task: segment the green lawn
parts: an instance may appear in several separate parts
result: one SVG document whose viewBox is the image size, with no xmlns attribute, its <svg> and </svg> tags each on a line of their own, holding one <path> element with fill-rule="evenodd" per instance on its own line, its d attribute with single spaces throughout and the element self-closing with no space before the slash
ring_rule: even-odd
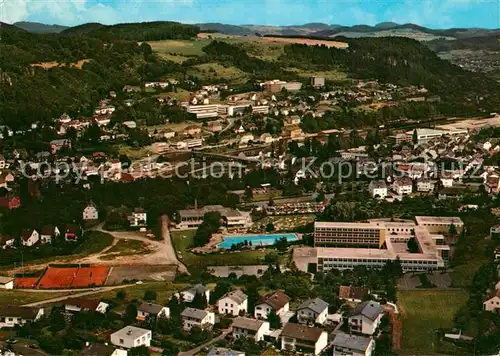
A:
<svg viewBox="0 0 500 356">
<path fill-rule="evenodd" d="M 262 264 L 264 257 L 269 251 L 252 251 L 230 252 L 200 255 L 193 254 L 187 250 L 192 245 L 192 241 L 196 230 L 186 230 L 184 231 L 176 231 L 171 233 L 173 244 L 178 257 L 187 267 L 200 268 L 204 268 L 208 266 L 241 265 L 247 265 Z"/>
<path fill-rule="evenodd" d="M 107 291 L 102 293 L 94 294 L 87 297 L 90 299 L 114 299 L 118 291 L 124 291 L 126 294 L 126 300 L 130 301 L 134 299 L 142 300 L 142 299 L 146 290 L 152 290 L 157 293 L 157 297 L 156 301 L 160 303 L 166 303 L 173 294 L 187 286 L 186 284 L 171 283 L 159 282 L 151 282 L 119 289 Z"/>
<path fill-rule="evenodd" d="M 481 265 L 488 263 L 488 260 L 476 260 L 478 261 L 473 261 L 466 264 L 454 267 L 451 272 L 451 275 L 453 287 L 467 287 L 471 285 L 474 274 L 478 270 Z"/>
<path fill-rule="evenodd" d="M 466 292 L 461 290 L 438 291 L 430 290 L 417 290 L 413 291 L 399 291 L 398 298 L 404 316 L 402 320 L 403 330 L 403 349 L 405 352 L 418 352 L 418 354 L 423 354 L 437 352 L 445 348 L 453 347 L 448 343 L 436 344 L 435 329 L 452 327 L 452 320 L 455 313 L 460 307 L 466 303 L 468 297 Z"/>
<path fill-rule="evenodd" d="M 141 241 L 133 240 L 120 240 L 117 244 L 110 249 L 102 259 L 112 259 L 118 256 L 129 256 L 134 255 L 147 254 L 151 252 L 146 243 Z"/>
<path fill-rule="evenodd" d="M 183 56 L 199 56 L 203 54 L 202 48 L 209 44 L 212 41 L 208 39 L 203 39 L 201 40 L 175 40 L 153 41 L 149 41 L 148 43 L 154 51 L 160 54 L 177 54 Z"/>
<path fill-rule="evenodd" d="M 47 299 L 55 298 L 63 296 L 73 294 L 66 292 L 52 292 L 54 293 L 46 292 L 29 292 L 21 290 L 0 290 L 0 305 L 21 305 L 28 304 Z"/>
<path fill-rule="evenodd" d="M 111 245 L 113 241 L 113 237 L 109 234 L 103 232 L 95 231 L 89 231 L 85 234 L 86 239 L 83 243 L 75 252 L 77 254 L 82 256 L 86 256 L 98 253 L 103 250 L 107 247 Z"/>
</svg>

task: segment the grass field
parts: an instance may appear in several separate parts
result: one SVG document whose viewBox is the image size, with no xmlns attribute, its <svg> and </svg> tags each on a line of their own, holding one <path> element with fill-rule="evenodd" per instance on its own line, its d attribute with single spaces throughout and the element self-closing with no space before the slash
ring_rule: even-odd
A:
<svg viewBox="0 0 500 356">
<path fill-rule="evenodd" d="M 118 256 L 127 256 L 136 255 L 147 254 L 151 253 L 151 251 L 146 243 L 141 241 L 133 240 L 121 240 L 108 251 L 105 256 L 100 258 L 105 260 L 112 259 Z"/>
<path fill-rule="evenodd" d="M 118 147 L 119 153 L 125 155 L 132 160 L 142 159 L 143 158 L 148 157 L 153 152 L 146 148 L 134 148 L 127 145 L 119 145 Z"/>
<path fill-rule="evenodd" d="M 325 78 L 327 80 L 343 80 L 347 79 L 348 75 L 347 73 L 339 70 L 321 71 L 305 71 L 301 69 L 293 67 L 288 67 L 287 70 L 294 72 L 295 72 L 301 77 L 308 78 L 312 76 L 321 76 Z"/>
<path fill-rule="evenodd" d="M 410 352 L 417 351 L 421 354 L 431 353 L 439 351 L 439 347 L 436 344 L 435 329 L 440 328 L 447 328 L 452 326 L 452 320 L 455 313 L 460 307 L 466 303 L 467 297 L 467 292 L 460 290 L 417 290 L 415 291 L 402 291 L 398 293 L 398 301 L 402 308 L 403 318 L 403 350 Z"/>
<path fill-rule="evenodd" d="M 196 76 L 201 79 L 208 81 L 213 80 L 220 79 L 234 83 L 242 83 L 246 82 L 248 78 L 246 73 L 237 68 L 233 66 L 225 67 L 218 63 L 205 63 L 193 67 L 187 72 L 190 74 Z"/>
<path fill-rule="evenodd" d="M 153 41 L 147 42 L 153 50 L 161 55 L 166 54 L 177 54 L 183 56 L 198 56 L 203 54 L 202 48 L 209 44 L 212 40 L 204 39 L 198 39 L 193 41 L 187 40 L 173 40 L 157 41 Z"/>
<path fill-rule="evenodd" d="M 173 244 L 178 257 L 182 261 L 189 267 L 198 268 L 204 268 L 208 266 L 241 265 L 263 264 L 263 259 L 267 252 L 263 251 L 253 251 L 231 252 L 202 255 L 197 255 L 190 252 L 188 250 L 192 243 L 195 232 L 195 230 L 187 230 L 183 231 L 177 231 L 171 233 Z"/>
<path fill-rule="evenodd" d="M 55 293 L 47 292 L 28 292 L 21 290 L 0 290 L 0 305 L 22 305 L 44 300 L 47 299 L 60 297 L 72 294 L 67 292 L 53 292 Z"/>
<path fill-rule="evenodd" d="M 87 231 L 86 234 L 86 239 L 82 245 L 74 252 L 82 257 L 98 253 L 113 243 L 113 237 L 109 234 L 103 232 L 95 231 Z"/>
<path fill-rule="evenodd" d="M 175 284 L 171 283 L 159 282 L 154 282 L 152 283 L 145 283 L 141 285 L 137 285 L 120 289 L 119 290 L 124 291 L 126 295 L 127 300 L 131 300 L 136 299 L 140 300 L 143 298 L 145 291 L 149 290 L 153 290 L 157 293 L 157 297 L 156 301 L 162 303 L 166 303 L 173 294 L 187 286 L 187 284 Z M 90 299 L 114 299 L 118 290 L 110 290 L 105 292 L 101 293 L 94 294 L 88 297 Z"/>
</svg>

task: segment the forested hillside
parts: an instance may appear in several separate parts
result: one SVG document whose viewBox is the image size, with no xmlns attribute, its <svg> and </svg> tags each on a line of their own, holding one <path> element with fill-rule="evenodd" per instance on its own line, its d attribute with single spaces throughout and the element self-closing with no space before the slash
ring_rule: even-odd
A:
<svg viewBox="0 0 500 356">
<path fill-rule="evenodd" d="M 195 36 L 200 32 L 200 28 L 196 26 L 183 24 L 175 22 L 145 22 L 143 23 L 128 23 L 109 26 L 93 23 L 79 26 L 65 30 L 61 33 L 68 35 L 79 35 L 84 34 L 88 36 L 105 40 L 149 41 L 173 39 L 189 39 Z"/>
</svg>

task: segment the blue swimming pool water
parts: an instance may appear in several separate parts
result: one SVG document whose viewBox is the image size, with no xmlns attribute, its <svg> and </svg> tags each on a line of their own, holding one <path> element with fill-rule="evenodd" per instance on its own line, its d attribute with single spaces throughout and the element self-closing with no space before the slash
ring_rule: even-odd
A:
<svg viewBox="0 0 500 356">
<path fill-rule="evenodd" d="M 220 243 L 216 246 L 219 248 L 223 248 L 230 249 L 232 245 L 235 245 L 239 243 L 243 243 L 245 240 L 251 242 L 252 246 L 260 246 L 273 245 L 275 242 L 284 237 L 289 241 L 296 241 L 297 239 L 296 234 L 290 233 L 288 234 L 282 234 L 260 235 L 234 236 L 229 236 L 225 237 L 223 242 Z"/>
</svg>

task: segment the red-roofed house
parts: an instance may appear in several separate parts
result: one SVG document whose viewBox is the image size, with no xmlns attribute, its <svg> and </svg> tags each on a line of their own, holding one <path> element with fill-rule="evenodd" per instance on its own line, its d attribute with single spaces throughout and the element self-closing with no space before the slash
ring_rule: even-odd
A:
<svg viewBox="0 0 500 356">
<path fill-rule="evenodd" d="M 81 232 L 81 227 L 75 224 L 70 224 L 66 226 L 64 230 L 64 236 L 66 241 L 77 241 L 78 239 L 81 235 L 82 231 Z"/>
<path fill-rule="evenodd" d="M 21 206 L 21 201 L 19 197 L 17 196 L 7 196 L 5 197 L 0 197 L 0 207 L 4 207 L 10 210 L 13 209 L 17 208 Z"/>
</svg>

